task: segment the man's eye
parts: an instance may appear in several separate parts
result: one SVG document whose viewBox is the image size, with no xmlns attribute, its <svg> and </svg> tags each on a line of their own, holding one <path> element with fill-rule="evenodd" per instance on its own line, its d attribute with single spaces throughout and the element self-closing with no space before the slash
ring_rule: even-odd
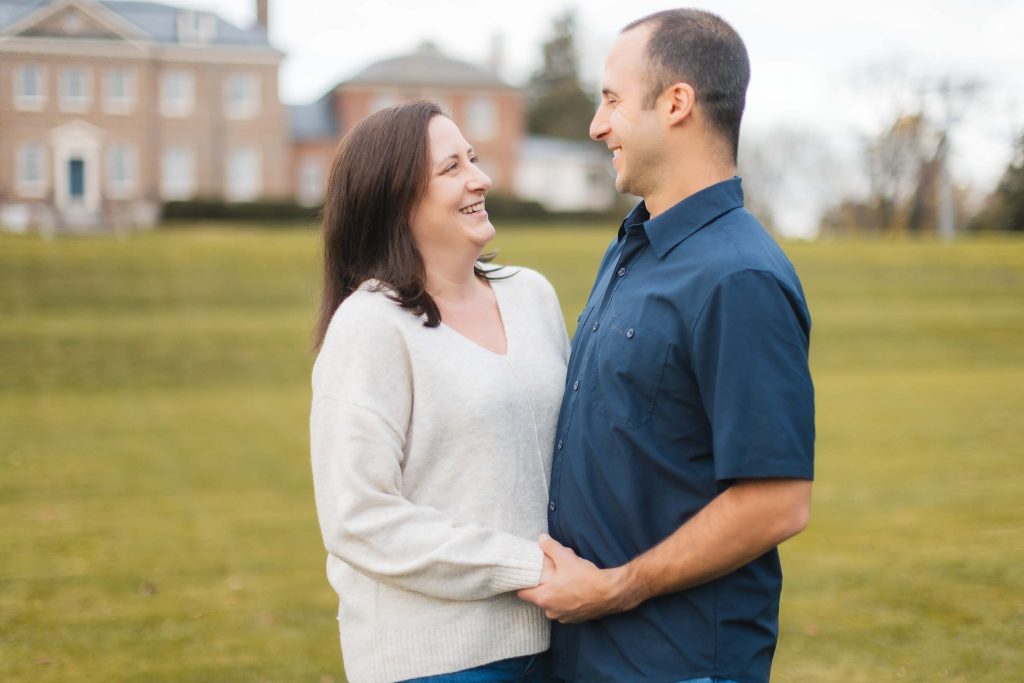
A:
<svg viewBox="0 0 1024 683">
<path fill-rule="evenodd" d="M 478 164 L 480 160 L 478 156 L 473 156 L 469 158 L 470 162 L 474 164 Z"/>
</svg>

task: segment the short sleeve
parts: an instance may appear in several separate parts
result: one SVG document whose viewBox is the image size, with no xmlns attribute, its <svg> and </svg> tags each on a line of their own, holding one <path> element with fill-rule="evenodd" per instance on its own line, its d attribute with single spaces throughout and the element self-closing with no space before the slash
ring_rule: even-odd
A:
<svg viewBox="0 0 1024 683">
<path fill-rule="evenodd" d="M 728 275 L 713 288 L 693 328 L 693 367 L 712 432 L 715 473 L 718 481 L 751 478 L 813 478 L 814 416 L 814 392 L 808 364 L 810 317 L 801 294 L 779 281 L 771 272 L 747 270 Z"/>
</svg>

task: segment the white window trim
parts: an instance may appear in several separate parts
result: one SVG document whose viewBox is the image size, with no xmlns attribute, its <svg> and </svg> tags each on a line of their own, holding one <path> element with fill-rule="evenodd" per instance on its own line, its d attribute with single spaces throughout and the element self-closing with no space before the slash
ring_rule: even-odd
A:
<svg viewBox="0 0 1024 683">
<path fill-rule="evenodd" d="M 48 186 L 47 161 L 47 145 L 37 142 L 25 142 L 18 147 L 15 156 L 15 175 L 17 191 L 22 197 L 31 198 L 44 198 L 47 192 Z M 25 157 L 31 148 L 37 148 L 40 153 L 40 178 L 36 180 L 27 180 L 22 176 L 25 164 Z"/>
<path fill-rule="evenodd" d="M 401 103 L 401 98 L 397 92 L 388 90 L 384 90 L 375 92 L 371 101 L 370 114 Z"/>
<path fill-rule="evenodd" d="M 60 76 L 59 89 L 59 99 L 60 109 L 65 112 L 82 113 L 90 109 L 92 102 L 92 69 L 86 66 L 78 65 L 70 65 L 62 69 Z M 83 89 L 84 97 L 70 97 L 66 91 L 69 76 L 72 71 L 78 71 L 82 73 L 84 82 Z"/>
<path fill-rule="evenodd" d="M 197 168 L 194 148 L 187 146 L 171 146 L 162 149 L 160 163 L 160 193 L 162 198 L 166 200 L 188 200 L 195 196 L 197 181 L 196 174 Z M 169 178 L 167 159 L 172 150 L 185 152 L 186 166 L 184 178 Z"/>
<path fill-rule="evenodd" d="M 177 38 L 180 43 L 189 44 L 207 44 L 213 42 L 217 34 L 217 20 L 215 16 L 208 13 L 191 10 L 180 10 L 177 17 Z"/>
<path fill-rule="evenodd" d="M 260 112 L 261 96 L 261 82 L 258 74 L 250 73 L 230 73 L 225 79 L 223 84 L 224 96 L 224 114 L 226 118 L 239 120 L 255 118 Z M 233 99 L 232 85 L 235 79 L 243 79 L 247 84 L 245 88 L 247 98 L 238 102 Z"/>
<path fill-rule="evenodd" d="M 471 142 L 481 142 L 494 140 L 498 132 L 498 121 L 499 113 L 498 104 L 492 96 L 484 95 L 477 95 L 470 98 L 466 104 L 466 133 Z M 481 110 L 486 110 L 488 120 L 484 122 L 477 119 Z"/>
<path fill-rule="evenodd" d="M 258 145 L 246 145 L 230 149 L 228 156 L 228 162 L 225 166 L 225 197 L 230 201 L 252 201 L 258 199 L 263 193 L 263 184 L 262 151 Z M 235 167 L 238 154 L 251 154 L 252 166 L 251 170 L 252 176 L 251 186 L 240 185 L 241 180 L 247 177 Z"/>
<path fill-rule="evenodd" d="M 133 113 L 136 107 L 138 87 L 138 77 L 137 70 L 133 68 L 118 67 L 106 70 L 104 77 L 104 97 L 103 101 L 104 111 L 109 114 L 126 115 Z M 112 92 L 113 75 L 118 72 L 127 73 L 127 87 L 128 93 L 124 96 L 115 96 Z"/>
<path fill-rule="evenodd" d="M 195 102 L 195 74 L 191 71 L 179 69 L 173 69 L 162 72 L 160 80 L 160 107 L 161 115 L 167 118 L 187 118 L 193 113 Z M 182 76 L 185 84 L 183 95 L 179 100 L 169 99 L 167 92 L 167 80 L 173 76 Z"/>
<path fill-rule="evenodd" d="M 325 169 L 321 158 L 307 157 L 302 159 L 299 165 L 297 182 L 299 203 L 305 206 L 314 206 L 322 202 L 325 194 Z"/>
<path fill-rule="evenodd" d="M 117 143 L 108 148 L 106 157 L 105 192 L 106 196 L 111 199 L 130 199 L 136 196 L 138 181 L 138 155 L 136 147 L 128 143 Z M 125 159 L 126 178 L 116 180 L 113 176 L 115 151 L 119 149 L 124 150 Z"/>
<path fill-rule="evenodd" d="M 438 105 L 446 116 L 454 114 L 452 106 L 452 102 L 449 94 L 439 91 L 428 91 L 423 96 L 424 99 L 431 101 Z"/>
<path fill-rule="evenodd" d="M 46 65 L 37 63 L 25 63 L 18 66 L 14 71 L 13 85 L 15 109 L 21 111 L 40 111 L 44 109 L 47 100 L 48 70 Z M 27 95 L 21 92 L 22 78 L 22 69 L 35 68 L 39 75 L 39 95 Z"/>
</svg>

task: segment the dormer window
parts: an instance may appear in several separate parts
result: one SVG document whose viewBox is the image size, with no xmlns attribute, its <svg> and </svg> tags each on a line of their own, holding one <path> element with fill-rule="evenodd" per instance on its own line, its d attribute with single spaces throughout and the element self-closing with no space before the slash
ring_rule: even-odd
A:
<svg viewBox="0 0 1024 683">
<path fill-rule="evenodd" d="M 204 44 L 213 42 L 216 36 L 217 20 L 215 15 L 187 10 L 179 13 L 177 25 L 179 43 Z"/>
</svg>

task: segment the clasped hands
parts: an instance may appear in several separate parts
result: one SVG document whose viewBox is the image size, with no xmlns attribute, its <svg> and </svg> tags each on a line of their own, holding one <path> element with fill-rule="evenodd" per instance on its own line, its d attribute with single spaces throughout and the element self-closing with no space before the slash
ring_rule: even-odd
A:
<svg viewBox="0 0 1024 683">
<path fill-rule="evenodd" d="M 563 623 L 577 623 L 633 608 L 640 601 L 635 599 L 630 580 L 628 565 L 607 569 L 601 569 L 591 562 L 577 556 L 574 552 L 546 534 L 542 534 L 538 542 L 545 555 L 539 586 L 518 591 L 519 598 L 537 605 L 544 610 L 548 618 Z"/>
</svg>

